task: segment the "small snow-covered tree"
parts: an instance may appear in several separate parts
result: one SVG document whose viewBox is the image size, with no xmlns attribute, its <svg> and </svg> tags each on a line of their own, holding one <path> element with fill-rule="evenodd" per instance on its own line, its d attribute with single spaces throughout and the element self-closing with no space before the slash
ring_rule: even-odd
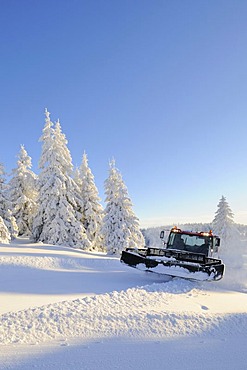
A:
<svg viewBox="0 0 247 370">
<path fill-rule="evenodd" d="M 127 188 L 118 169 L 115 166 L 115 162 L 113 159 L 110 163 L 109 175 L 105 183 L 106 205 L 102 229 L 103 245 L 109 254 L 120 254 L 126 247 L 144 247 L 144 238 L 139 227 L 139 221 L 132 209 L 132 204 L 128 194 Z"/>
<path fill-rule="evenodd" d="M 222 196 L 218 204 L 216 213 L 212 223 L 214 233 L 220 236 L 222 242 L 223 248 L 224 246 L 226 247 L 234 241 L 238 241 L 240 235 L 233 221 L 234 217 L 233 213 L 229 205 L 224 196 Z"/>
<path fill-rule="evenodd" d="M 19 235 L 25 236 L 29 236 L 31 234 L 33 218 L 36 211 L 36 204 L 37 194 L 36 185 L 37 177 L 31 170 L 31 157 L 27 153 L 27 152 L 22 144 L 18 157 L 17 168 L 13 169 L 12 174 L 12 178 L 9 183 L 9 198 L 11 202 L 12 206 L 12 213 L 16 220 L 17 225 L 19 230 Z"/>
<path fill-rule="evenodd" d="M 9 209 L 8 209 L 5 216 L 6 217 L 4 221 L 10 233 L 12 239 L 16 238 L 18 235 L 19 230 L 16 221 L 15 217 L 13 215 L 11 210 Z"/>
<path fill-rule="evenodd" d="M 7 197 L 7 186 L 5 183 L 5 179 L 6 173 L 4 167 L 4 166 L 1 162 L 0 165 L 0 217 L 2 217 L 4 221 L 5 217 L 5 215 L 7 211 L 10 207 L 10 203 Z"/>
<path fill-rule="evenodd" d="M 88 165 L 88 161 L 86 153 L 83 154 L 82 162 L 80 168 L 76 170 L 74 178 L 76 183 L 79 187 L 83 203 L 82 214 L 82 218 L 81 220 L 86 231 L 87 236 L 91 244 L 91 249 L 101 249 L 97 246 L 100 229 L 102 224 L 103 212 L 103 208 L 100 203 L 100 199 L 98 194 L 98 190 L 96 186 L 94 181 L 94 177 L 91 170 Z"/>
<path fill-rule="evenodd" d="M 70 153 L 67 147 L 67 141 L 65 136 L 62 132 L 59 120 L 53 129 L 53 124 L 50 119 L 50 114 L 47 110 L 45 111 L 46 121 L 45 126 L 43 130 L 43 134 L 40 139 L 43 143 L 40 165 L 41 171 L 38 182 L 39 184 L 38 210 L 33 222 L 33 236 L 34 240 L 54 244 L 61 244 L 84 249 L 88 248 L 90 244 L 88 240 L 83 226 L 80 220 L 82 216 L 81 211 L 83 205 L 78 187 L 70 175 L 73 167 Z"/>
<path fill-rule="evenodd" d="M 5 175 L 6 175 L 3 164 L 1 162 L 0 167 L 0 217 L 2 217 L 3 221 L 7 227 L 9 232 L 11 236 L 11 238 L 13 238 L 17 237 L 18 233 L 18 229 L 15 218 L 13 217 L 11 207 L 12 209 L 12 206 L 8 196 L 8 187 L 5 183 Z"/>
<path fill-rule="evenodd" d="M 0 243 L 8 244 L 10 242 L 11 238 L 11 236 L 6 225 L 5 226 L 5 222 L 4 222 L 2 217 L 0 215 Z"/>
</svg>

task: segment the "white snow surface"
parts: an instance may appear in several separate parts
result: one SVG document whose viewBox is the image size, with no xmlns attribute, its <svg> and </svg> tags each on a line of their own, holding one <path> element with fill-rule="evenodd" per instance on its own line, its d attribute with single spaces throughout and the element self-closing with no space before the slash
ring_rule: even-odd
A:
<svg viewBox="0 0 247 370">
<path fill-rule="evenodd" d="M 121 264 L 118 258 L 98 253 L 87 253 L 77 249 L 30 242 L 24 238 L 20 238 L 8 245 L 0 244 L 0 369 L 96 369 L 197 369 L 199 365 L 201 369 L 246 369 L 247 355 L 247 268 L 245 255 L 240 266 L 227 266 L 225 278 L 218 282 L 198 282 L 177 278 L 172 279 L 161 275 L 139 271 Z"/>
</svg>

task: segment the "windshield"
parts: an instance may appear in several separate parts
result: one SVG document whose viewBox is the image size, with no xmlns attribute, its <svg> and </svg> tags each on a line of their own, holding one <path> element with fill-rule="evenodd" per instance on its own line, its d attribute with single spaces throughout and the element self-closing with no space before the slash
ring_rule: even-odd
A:
<svg viewBox="0 0 247 370">
<path fill-rule="evenodd" d="M 212 245 L 212 237 L 203 235 L 191 235 L 180 233 L 175 232 L 171 232 L 168 242 L 167 247 L 168 249 L 172 249 L 183 250 L 198 253 L 202 253 L 206 255 L 208 255 L 209 249 Z"/>
</svg>

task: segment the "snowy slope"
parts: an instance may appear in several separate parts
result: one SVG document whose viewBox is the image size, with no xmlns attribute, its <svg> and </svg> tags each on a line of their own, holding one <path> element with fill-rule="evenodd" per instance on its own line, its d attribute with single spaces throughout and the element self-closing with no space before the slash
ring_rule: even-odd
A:
<svg viewBox="0 0 247 370">
<path fill-rule="evenodd" d="M 1 345 L 0 369 L 57 368 L 65 369 L 74 364 L 74 369 L 92 369 L 105 363 L 104 368 L 150 368 L 152 353 L 160 354 L 153 363 L 152 368 L 163 369 L 164 359 L 169 369 L 177 369 L 194 368 L 188 353 L 208 360 L 200 368 L 217 368 L 216 364 L 219 360 L 222 368 L 246 369 L 247 323 L 246 267 L 243 263 L 241 271 L 228 269 L 226 277 L 221 282 L 202 283 L 179 279 L 167 279 L 159 275 L 144 273 L 120 264 L 118 259 L 99 254 L 86 253 L 79 250 L 40 244 L 32 244 L 24 239 L 19 239 L 14 243 L 0 247 L 0 338 Z M 187 360 L 186 366 L 180 357 L 182 352 Z M 128 354 L 124 357 L 122 353 L 128 349 Z M 119 353 L 118 358 L 114 356 L 114 352 Z M 213 348 L 217 348 L 217 356 Z M 179 366 L 178 359 L 182 361 Z"/>
</svg>

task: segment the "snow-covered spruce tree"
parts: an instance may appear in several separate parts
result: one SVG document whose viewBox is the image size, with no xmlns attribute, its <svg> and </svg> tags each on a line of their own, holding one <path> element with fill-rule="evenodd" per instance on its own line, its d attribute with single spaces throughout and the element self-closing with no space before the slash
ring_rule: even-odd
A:
<svg viewBox="0 0 247 370">
<path fill-rule="evenodd" d="M 100 249 L 99 241 L 98 239 L 102 223 L 103 213 L 103 208 L 100 203 L 100 199 L 98 194 L 98 190 L 96 186 L 94 181 L 94 177 L 91 170 L 88 165 L 88 161 L 86 153 L 83 154 L 82 162 L 80 168 L 75 171 L 75 175 L 74 179 L 80 189 L 81 196 L 83 201 L 82 218 L 81 220 L 86 231 L 87 236 L 91 244 L 91 248 L 96 250 Z"/>
<path fill-rule="evenodd" d="M 47 184 L 51 176 L 49 164 L 52 156 L 53 134 L 53 124 L 50 118 L 50 114 L 46 108 L 45 111 L 45 125 L 43 129 L 43 133 L 39 140 L 39 141 L 43 143 L 41 155 L 39 163 L 39 167 L 42 171 L 38 177 L 37 186 L 38 191 L 37 204 L 37 210 L 33 220 L 32 237 L 35 241 L 39 241 L 45 222 L 47 217 L 45 212 L 49 199 L 49 195 L 48 191 L 49 187 Z"/>
<path fill-rule="evenodd" d="M 11 236 L 6 225 L 5 226 L 5 222 L 4 222 L 2 217 L 0 215 L 0 243 L 8 244 L 10 242 L 11 238 Z"/>
<path fill-rule="evenodd" d="M 127 188 L 123 181 L 121 174 L 115 166 L 115 162 L 113 159 L 110 163 L 109 175 L 105 183 L 106 204 L 105 215 L 103 219 L 103 224 L 101 232 L 103 239 L 103 245 L 106 251 L 110 254 L 119 254 L 127 247 L 144 247 L 144 238 L 139 228 L 139 221 L 132 209 L 132 204 L 128 194 Z"/>
<path fill-rule="evenodd" d="M 2 217 L 3 221 L 8 229 L 9 234 L 10 232 L 11 238 L 16 238 L 18 235 L 18 229 L 15 218 L 13 217 L 11 207 L 12 209 L 12 206 L 8 196 L 8 187 L 5 183 L 5 178 L 6 174 L 2 163 L 0 163 L 0 217 Z"/>
<path fill-rule="evenodd" d="M 7 198 L 7 185 L 5 184 L 6 178 L 6 173 L 4 167 L 4 166 L 1 162 L 0 165 L 0 217 L 2 217 L 4 221 L 5 217 L 5 215 L 7 211 L 10 206 L 10 204 Z"/>
<path fill-rule="evenodd" d="M 6 213 L 4 222 L 11 236 L 11 239 L 17 238 L 19 231 L 18 226 L 16 222 L 16 220 L 12 213 L 12 212 L 9 208 Z"/>
<path fill-rule="evenodd" d="M 221 240 L 222 246 L 225 247 L 232 243 L 234 241 L 239 240 L 240 235 L 235 225 L 233 220 L 234 216 L 232 211 L 227 202 L 225 197 L 223 196 L 222 196 L 217 207 L 218 207 L 217 212 L 216 210 L 215 216 L 212 223 L 214 233 L 220 236 Z"/>
<path fill-rule="evenodd" d="M 6 182 L 6 174 L 4 166 L 1 162 L 0 164 L 0 217 L 5 218 L 5 214 L 10 206 L 10 203 L 7 196 L 7 190 L 8 188 L 5 182 Z"/>
<path fill-rule="evenodd" d="M 84 227 L 80 221 L 82 216 L 81 209 L 83 205 L 80 196 L 79 188 L 71 177 L 72 167 L 72 162 L 70 153 L 67 147 L 67 141 L 65 136 L 62 132 L 59 120 L 53 129 L 53 124 L 50 119 L 50 114 L 47 110 L 45 111 L 46 121 L 45 126 L 40 140 L 43 142 L 41 158 L 39 165 L 41 169 L 38 184 L 39 189 L 38 206 L 38 210 L 33 223 L 33 237 L 35 241 L 41 241 L 46 243 L 64 245 L 85 249 L 89 247 L 90 243 L 87 238 Z"/>
<path fill-rule="evenodd" d="M 31 157 L 27 153 L 27 152 L 22 144 L 18 157 L 17 168 L 13 169 L 12 174 L 12 178 L 9 183 L 9 198 L 11 202 L 12 206 L 12 213 L 16 220 L 17 225 L 19 230 L 19 235 L 24 236 L 30 236 L 32 228 L 33 218 L 36 211 L 36 205 L 37 193 L 36 186 L 37 176 L 31 170 L 32 165 L 31 162 Z"/>
</svg>

